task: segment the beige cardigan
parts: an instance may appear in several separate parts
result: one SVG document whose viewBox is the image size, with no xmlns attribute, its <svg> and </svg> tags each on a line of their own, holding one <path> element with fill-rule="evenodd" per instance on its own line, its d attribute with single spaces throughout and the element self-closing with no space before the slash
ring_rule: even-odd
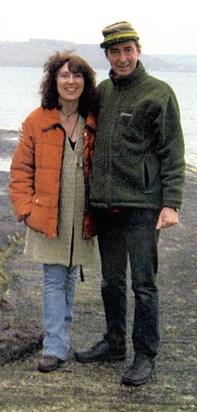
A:
<svg viewBox="0 0 197 412">
<path fill-rule="evenodd" d="M 78 138 L 73 151 L 67 138 L 66 140 L 65 149 L 61 181 L 60 208 L 59 237 L 54 239 L 48 239 L 44 235 L 29 229 L 27 231 L 25 250 L 25 254 L 28 254 L 34 261 L 51 264 L 60 264 L 68 266 L 70 265 L 71 248 L 73 228 L 74 228 L 73 256 L 72 261 L 72 265 L 85 265 L 94 264 L 98 254 L 97 237 L 86 240 L 82 238 L 82 227 L 84 207 L 84 189 L 83 152 L 83 139 L 82 135 L 84 127 L 84 121 L 80 116 L 80 122 Z"/>
</svg>

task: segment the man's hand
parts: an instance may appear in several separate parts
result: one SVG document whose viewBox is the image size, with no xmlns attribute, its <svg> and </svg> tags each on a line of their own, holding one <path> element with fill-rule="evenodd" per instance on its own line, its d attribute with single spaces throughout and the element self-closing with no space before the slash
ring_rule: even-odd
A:
<svg viewBox="0 0 197 412">
<path fill-rule="evenodd" d="M 23 138 L 23 132 L 22 125 L 19 129 L 18 134 L 18 138 L 19 142 L 21 142 Z"/>
<path fill-rule="evenodd" d="M 179 223 L 179 217 L 177 211 L 172 208 L 166 207 L 164 207 L 161 211 L 159 215 L 159 216 L 156 227 L 157 230 L 170 227 Z"/>
</svg>

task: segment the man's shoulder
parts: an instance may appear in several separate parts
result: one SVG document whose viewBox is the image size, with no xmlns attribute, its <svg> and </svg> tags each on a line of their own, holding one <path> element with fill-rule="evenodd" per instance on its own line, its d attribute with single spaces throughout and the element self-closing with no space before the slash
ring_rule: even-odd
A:
<svg viewBox="0 0 197 412">
<path fill-rule="evenodd" d="M 166 81 L 159 78 L 155 76 L 150 74 L 149 72 L 147 75 L 147 81 L 151 83 L 152 85 L 153 86 L 161 88 L 164 90 L 168 91 L 172 91 L 172 88 Z"/>
<path fill-rule="evenodd" d="M 98 91 L 99 90 L 106 87 L 111 84 L 111 80 L 108 78 L 103 80 L 98 84 L 97 89 L 98 87 Z"/>
</svg>

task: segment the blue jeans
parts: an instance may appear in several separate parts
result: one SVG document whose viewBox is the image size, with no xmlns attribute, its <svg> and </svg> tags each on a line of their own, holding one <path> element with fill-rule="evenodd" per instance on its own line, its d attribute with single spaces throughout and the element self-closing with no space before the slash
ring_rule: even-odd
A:
<svg viewBox="0 0 197 412">
<path fill-rule="evenodd" d="M 43 353 L 45 355 L 52 355 L 57 357 L 62 360 L 66 360 L 70 347 L 70 337 L 68 331 L 68 324 L 73 320 L 73 309 L 75 292 L 79 270 L 79 266 L 72 266 L 68 267 L 60 264 L 43 264 L 44 278 L 44 303 L 43 312 L 45 333 L 45 337 L 43 343 L 44 348 Z"/>
<path fill-rule="evenodd" d="M 156 278 L 158 266 L 158 255 L 157 246 L 159 233 L 156 229 L 156 224 L 158 217 L 159 211 L 140 208 L 122 208 L 119 213 L 114 213 L 100 209 L 95 209 L 97 214 L 98 236 L 102 267 L 102 280 L 101 289 L 105 312 L 107 330 L 104 336 L 108 341 L 111 346 L 122 347 L 126 346 L 126 322 L 127 300 L 127 262 L 129 257 L 131 269 L 132 289 L 134 293 L 135 301 L 132 339 L 135 352 L 141 352 L 154 357 L 157 353 L 159 342 L 159 312 L 158 291 L 156 283 Z"/>
</svg>

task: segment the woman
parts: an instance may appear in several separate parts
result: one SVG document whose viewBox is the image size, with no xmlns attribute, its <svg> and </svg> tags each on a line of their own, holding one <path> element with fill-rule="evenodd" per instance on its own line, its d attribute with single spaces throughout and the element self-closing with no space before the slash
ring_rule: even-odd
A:
<svg viewBox="0 0 197 412">
<path fill-rule="evenodd" d="M 40 87 L 41 101 L 41 107 L 37 108 L 28 116 L 23 124 L 23 137 L 16 148 L 11 164 L 10 195 L 18 220 L 24 221 L 28 228 L 26 240 L 25 251 L 33 260 L 43 263 L 44 281 L 44 304 L 43 311 L 45 334 L 43 345 L 43 356 L 38 365 L 38 369 L 42 372 L 49 372 L 58 368 L 67 358 L 70 346 L 70 339 L 68 331 L 68 324 L 72 321 L 73 313 L 73 304 L 78 274 L 80 269 L 80 265 L 92 264 L 97 254 L 97 247 L 94 224 L 88 200 L 88 178 L 93 150 L 95 134 L 95 125 L 96 103 L 95 74 L 91 67 L 80 57 L 69 53 L 56 53 L 44 64 L 44 77 Z"/>
</svg>

